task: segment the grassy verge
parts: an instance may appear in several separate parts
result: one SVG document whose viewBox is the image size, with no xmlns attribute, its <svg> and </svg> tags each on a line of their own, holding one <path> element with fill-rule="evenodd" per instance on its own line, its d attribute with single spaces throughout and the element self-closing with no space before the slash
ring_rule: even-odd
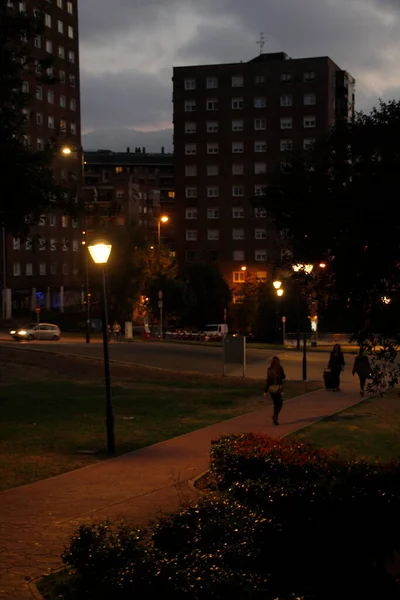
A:
<svg viewBox="0 0 400 600">
<path fill-rule="evenodd" d="M 102 367 L 100 362 L 11 349 L 0 351 L 0 399 L 2 410 L 0 426 L 0 490 L 26 484 L 91 464 L 105 458 L 105 404 Z M 116 440 L 118 454 L 129 452 L 263 407 L 265 403 L 262 393 L 262 383 L 256 380 L 244 381 L 203 376 L 193 376 L 112 365 L 113 396 Z M 286 387 L 287 397 L 292 397 L 314 388 L 300 383 L 288 383 Z"/>
<path fill-rule="evenodd" d="M 296 434 L 296 438 L 301 439 L 317 447 L 324 447 L 335 448 L 341 455 L 346 456 L 353 453 L 358 458 L 371 462 L 379 458 L 383 463 L 400 458 L 400 407 L 398 391 L 391 391 L 383 398 L 373 398 L 330 418 L 309 427 Z"/>
</svg>

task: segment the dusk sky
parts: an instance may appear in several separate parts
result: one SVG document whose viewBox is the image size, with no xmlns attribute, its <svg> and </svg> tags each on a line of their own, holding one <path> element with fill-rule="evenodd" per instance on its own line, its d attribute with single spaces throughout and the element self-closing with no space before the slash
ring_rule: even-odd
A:
<svg viewBox="0 0 400 600">
<path fill-rule="evenodd" d="M 386 100 L 400 97 L 400 72 L 398 67 L 400 14 L 400 0 L 106 0 L 80 0 L 80 33 L 83 124 L 83 144 L 85 149 L 105 148 L 123 151 L 129 146 L 142 145 L 149 151 L 159 151 L 163 144 L 167 150 L 172 150 L 172 67 L 181 65 L 247 61 L 259 53 L 257 42 L 263 30 L 266 40 L 264 52 L 284 51 L 293 58 L 328 55 L 342 68 L 350 72 L 357 80 L 356 109 L 368 111 L 381 97 Z"/>
</svg>

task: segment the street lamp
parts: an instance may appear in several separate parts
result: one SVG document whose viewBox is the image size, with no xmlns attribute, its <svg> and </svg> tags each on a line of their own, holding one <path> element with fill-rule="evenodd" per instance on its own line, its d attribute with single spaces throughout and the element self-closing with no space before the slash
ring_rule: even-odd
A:
<svg viewBox="0 0 400 600">
<path fill-rule="evenodd" d="M 100 265 L 102 270 L 102 322 L 103 344 L 104 367 L 106 399 L 106 421 L 107 443 L 107 452 L 112 455 L 115 451 L 115 444 L 114 421 L 111 393 L 111 384 L 109 358 L 108 331 L 107 299 L 105 266 L 107 263 L 113 246 L 105 240 L 99 240 L 88 246 L 89 253 L 96 265 Z"/>
<path fill-rule="evenodd" d="M 277 289 L 277 295 L 278 297 L 282 297 L 284 293 L 284 290 L 282 289 Z"/>
<path fill-rule="evenodd" d="M 169 221 L 169 217 L 167 215 L 163 215 L 159 217 L 158 222 L 158 245 L 160 245 L 161 241 L 161 223 L 165 224 Z"/>
<path fill-rule="evenodd" d="M 281 335 L 281 300 L 284 293 L 284 291 L 282 287 L 282 282 L 278 280 L 277 280 L 273 282 L 273 286 L 276 292 L 277 298 L 277 333 L 278 342 L 282 342 Z"/>
<path fill-rule="evenodd" d="M 281 288 L 282 284 L 282 282 L 278 280 L 273 282 L 273 288 L 274 286 L 275 290 L 279 290 Z M 281 295 L 283 294 L 278 294 L 278 296 Z"/>
</svg>

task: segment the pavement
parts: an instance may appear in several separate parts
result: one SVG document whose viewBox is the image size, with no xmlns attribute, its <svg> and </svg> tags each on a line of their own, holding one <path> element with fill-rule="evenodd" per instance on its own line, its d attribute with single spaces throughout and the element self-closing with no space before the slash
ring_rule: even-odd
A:
<svg viewBox="0 0 400 600">
<path fill-rule="evenodd" d="M 194 372 L 220 376 L 222 372 L 222 360 L 223 354 L 222 347 L 179 344 L 173 344 L 162 342 L 137 342 L 131 343 L 109 344 L 110 359 L 133 364 L 160 368 L 183 372 Z M 288 380 L 302 380 L 302 352 L 291 350 L 255 349 L 247 348 L 246 357 L 246 376 L 250 378 L 261 379 L 265 377 L 267 364 L 274 355 L 280 356 Z M 93 340 L 89 345 L 82 340 L 73 340 L 53 342 L 12 342 L 9 338 L 1 336 L 0 343 L 8 346 L 41 349 L 52 352 L 101 358 L 103 354 L 101 339 Z M 321 381 L 323 372 L 326 367 L 329 358 L 326 352 L 307 352 L 307 379 Z M 344 354 L 347 366 L 341 380 L 349 383 L 353 380 L 351 372 L 355 356 L 351 354 Z M 230 365 L 225 374 L 232 376 L 241 376 L 242 372 L 240 368 Z"/>
<path fill-rule="evenodd" d="M 208 468 L 211 441 L 222 435 L 234 432 L 248 432 L 263 433 L 275 437 L 287 435 L 359 402 L 358 388 L 355 383 L 344 383 L 341 394 L 318 390 L 288 401 L 284 404 L 280 427 L 273 427 L 271 420 L 271 406 L 134 452 L 123 456 L 29 485 L 9 490 L 0 494 L 0 598 L 24 600 L 32 597 L 29 581 L 61 566 L 60 556 L 69 537 L 80 523 L 95 520 L 128 520 L 132 525 L 143 526 L 163 512 L 169 512 L 181 506 L 183 501 L 196 499 L 199 495 L 189 482 Z"/>
</svg>

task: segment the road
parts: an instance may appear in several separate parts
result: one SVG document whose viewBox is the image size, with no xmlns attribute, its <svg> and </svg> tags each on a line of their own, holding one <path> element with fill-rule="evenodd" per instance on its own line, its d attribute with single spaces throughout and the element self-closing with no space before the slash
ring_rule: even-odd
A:
<svg viewBox="0 0 400 600">
<path fill-rule="evenodd" d="M 129 343 L 110 344 L 110 360 L 127 362 L 132 364 L 155 367 L 183 372 L 194 372 L 213 375 L 222 375 L 222 348 L 157 342 L 138 342 Z M 102 347 L 101 340 L 94 340 L 88 345 L 75 339 L 56 342 L 14 342 L 5 336 L 0 336 L 0 343 L 12 347 L 25 347 L 53 352 L 93 357 L 102 357 Z M 265 377 L 267 366 L 271 358 L 275 355 L 277 351 L 265 349 L 247 349 L 246 377 L 261 379 Z M 302 379 L 302 353 L 294 351 L 285 352 L 278 352 L 289 381 Z M 307 356 L 307 380 L 321 380 L 323 371 L 327 367 L 328 353 L 309 352 Z M 354 356 L 345 354 L 346 368 L 342 376 L 342 382 L 354 381 L 351 372 Z M 226 375 L 237 376 L 241 375 L 241 369 L 231 366 L 226 371 Z"/>
</svg>

